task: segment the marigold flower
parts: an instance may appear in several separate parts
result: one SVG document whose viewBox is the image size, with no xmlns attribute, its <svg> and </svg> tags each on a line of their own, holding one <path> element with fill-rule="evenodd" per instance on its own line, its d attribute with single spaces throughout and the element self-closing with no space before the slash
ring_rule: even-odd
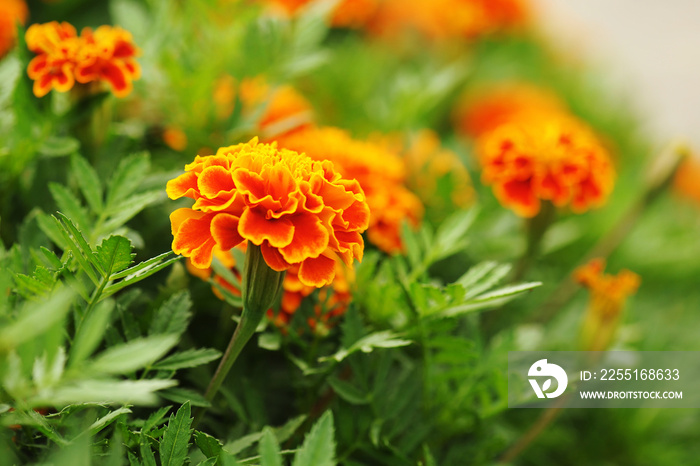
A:
<svg viewBox="0 0 700 466">
<path fill-rule="evenodd" d="M 603 204 L 612 190 L 615 176 L 611 160 L 607 152 L 592 132 L 581 122 L 569 116 L 553 113 L 539 115 L 501 126 L 477 140 L 477 153 L 483 168 L 482 182 L 493 185 L 495 195 L 502 204 L 524 217 L 534 217 L 539 211 L 542 200 L 550 201 L 556 206 L 569 205 L 574 212 L 581 212 Z"/>
<path fill-rule="evenodd" d="M 28 11 L 26 3 L 22 0 L 2 0 L 0 3 L 0 58 L 4 57 L 15 45 L 16 37 L 16 23 L 25 24 L 28 16 Z"/>
<path fill-rule="evenodd" d="M 331 160 L 343 176 L 359 181 L 367 197 L 367 201 L 372 213 L 369 224 L 368 235 L 370 241 L 384 251 L 390 253 L 402 251 L 401 230 L 402 222 L 407 221 L 415 226 L 419 223 L 423 213 L 423 206 L 419 199 L 404 186 L 406 174 L 404 163 L 398 155 L 387 150 L 379 144 L 352 139 L 347 132 L 337 128 L 326 127 L 324 128 L 312 128 L 292 134 L 278 140 L 281 146 L 304 153 L 316 160 Z"/>
<path fill-rule="evenodd" d="M 478 137 L 504 124 L 527 118 L 533 114 L 544 112 L 566 112 L 566 105 L 552 92 L 538 87 L 523 83 L 506 83 L 489 90 L 482 91 L 478 93 L 470 92 L 463 95 L 456 107 L 453 116 L 456 129 L 462 134 L 472 137 Z"/>
<path fill-rule="evenodd" d="M 134 58 L 139 54 L 139 49 L 133 44 L 131 34 L 119 27 L 101 26 L 94 32 L 89 28 L 85 28 L 79 38 L 74 27 L 67 23 L 52 22 L 32 25 L 26 32 L 27 48 L 38 55 L 30 63 L 27 70 L 30 78 L 34 80 L 33 93 L 38 97 L 43 97 L 53 88 L 63 93 L 71 89 L 76 81 L 83 84 L 91 82 L 107 82 L 116 96 L 123 97 L 130 93 L 133 81 L 140 77 L 140 67 Z"/>
<path fill-rule="evenodd" d="M 696 157 L 692 156 L 688 156 L 680 163 L 673 180 L 673 191 L 680 196 L 692 201 L 700 206 L 700 160 Z"/>
<path fill-rule="evenodd" d="M 372 17 L 380 4 L 380 0 L 341 0 L 335 8 L 331 20 L 331 24 L 336 27 L 360 28 Z M 301 9 L 311 3 L 313 0 L 264 0 L 284 16 L 294 16 L 298 14 Z"/>
<path fill-rule="evenodd" d="M 628 297 L 636 292 L 640 283 L 640 279 L 638 275 L 628 270 L 622 270 L 616 275 L 604 274 L 605 263 L 604 259 L 593 259 L 588 263 L 576 269 L 574 273 L 574 279 L 590 290 L 590 301 L 582 329 L 583 348 L 589 351 L 602 351 L 607 349 L 617 328 L 622 311 Z"/>
<path fill-rule="evenodd" d="M 182 130 L 174 126 L 170 126 L 165 128 L 162 134 L 163 141 L 167 146 L 176 151 L 184 151 L 187 147 L 188 143 L 188 139 L 186 134 Z"/>
<path fill-rule="evenodd" d="M 33 93 L 38 97 L 43 97 L 53 88 L 60 92 L 66 92 L 72 88 L 75 82 L 74 72 L 77 54 L 80 46 L 80 41 L 73 26 L 68 23 L 51 22 L 44 24 L 34 24 L 27 29 L 25 37 L 29 50 L 37 54 L 29 63 L 27 71 L 30 78 L 34 80 Z"/>
<path fill-rule="evenodd" d="M 329 161 L 317 162 L 303 154 L 278 148 L 276 143 L 262 144 L 255 138 L 249 142 L 219 149 L 215 155 L 195 158 L 194 162 L 185 167 L 186 173 L 168 182 L 167 193 L 171 199 L 189 197 L 195 200 L 193 208 L 181 208 L 171 214 L 174 252 L 189 257 L 195 267 L 206 268 L 210 266 L 215 245 L 223 250 L 229 250 L 247 240 L 260 247 L 265 263 L 275 271 L 284 271 L 295 265 L 299 266 L 298 279 L 306 285 L 319 287 L 332 282 L 335 269 L 334 261 L 339 258 L 350 266 L 355 258 L 361 260 L 364 246 L 361 234 L 369 224 L 369 210 L 360 184 L 355 180 L 344 180 Z"/>
</svg>

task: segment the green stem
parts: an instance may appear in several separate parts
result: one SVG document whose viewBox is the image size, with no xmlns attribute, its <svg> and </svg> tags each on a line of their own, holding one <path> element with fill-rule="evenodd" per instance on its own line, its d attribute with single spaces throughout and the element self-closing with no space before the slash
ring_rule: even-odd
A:
<svg viewBox="0 0 700 466">
<path fill-rule="evenodd" d="M 513 281 L 520 281 L 525 275 L 536 258 L 539 252 L 542 240 L 546 232 L 555 219 L 556 215 L 556 210 L 552 202 L 544 201 L 539 213 L 534 217 L 527 221 L 527 243 L 526 248 L 517 265 L 513 274 Z"/>
</svg>

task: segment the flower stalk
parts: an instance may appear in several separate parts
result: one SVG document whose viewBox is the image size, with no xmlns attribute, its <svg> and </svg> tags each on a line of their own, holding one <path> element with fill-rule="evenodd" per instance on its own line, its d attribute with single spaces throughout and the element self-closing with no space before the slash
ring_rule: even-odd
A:
<svg viewBox="0 0 700 466">
<path fill-rule="evenodd" d="M 240 321 L 232 337 L 216 371 L 205 393 L 205 397 L 209 402 L 213 399 L 232 368 L 234 363 L 244 347 L 253 335 L 266 312 L 278 298 L 281 292 L 285 272 L 275 271 L 268 266 L 264 259 L 259 246 L 250 243 L 247 249 L 242 283 L 243 287 L 243 309 Z"/>
</svg>

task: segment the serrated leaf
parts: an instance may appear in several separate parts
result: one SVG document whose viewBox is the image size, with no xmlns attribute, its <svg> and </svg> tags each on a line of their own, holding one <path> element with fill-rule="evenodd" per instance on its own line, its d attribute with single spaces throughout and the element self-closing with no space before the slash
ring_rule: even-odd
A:
<svg viewBox="0 0 700 466">
<path fill-rule="evenodd" d="M 181 259 L 182 256 L 176 256 L 165 259 L 164 258 L 168 256 L 172 256 L 172 253 L 164 253 L 155 258 L 150 259 L 133 267 L 132 267 L 110 277 L 114 280 L 121 277 L 125 277 L 121 280 L 108 286 L 104 289 L 101 299 L 108 297 L 126 287 L 134 284 L 160 271 Z"/>
<path fill-rule="evenodd" d="M 270 427 L 265 427 L 262 432 L 262 436 L 260 440 L 259 446 L 260 466 L 282 466 L 282 459 L 279 446 L 272 430 Z"/>
<path fill-rule="evenodd" d="M 98 214 L 102 212 L 103 206 L 103 193 L 101 184 L 98 175 L 92 166 L 81 156 L 74 154 L 71 158 L 71 170 L 76 179 L 85 199 L 93 212 Z"/>
<path fill-rule="evenodd" d="M 156 403 L 158 399 L 154 392 L 177 385 L 177 381 L 171 380 L 84 380 L 56 387 L 39 394 L 30 400 L 31 406 L 62 406 L 81 403 L 105 403 L 147 405 Z"/>
<path fill-rule="evenodd" d="M 156 190 L 142 193 L 131 196 L 125 200 L 119 202 L 119 204 L 107 209 L 106 214 L 109 219 L 100 226 L 97 232 L 98 236 L 111 233 L 122 226 L 146 207 L 157 202 L 165 199 L 165 194 L 160 190 Z"/>
<path fill-rule="evenodd" d="M 218 350 L 208 348 L 204 349 L 192 349 L 177 353 L 174 354 L 160 361 L 153 366 L 153 370 L 179 370 L 179 369 L 195 367 L 208 363 L 219 358 L 221 354 Z"/>
<path fill-rule="evenodd" d="M 282 443 L 288 440 L 301 426 L 307 419 L 307 415 L 301 415 L 287 421 L 284 425 L 277 428 L 275 428 L 275 434 L 278 442 Z"/>
<path fill-rule="evenodd" d="M 141 456 L 144 462 L 144 466 L 157 466 L 156 459 L 150 444 L 146 439 L 142 439 L 144 440 L 140 443 L 140 448 Z"/>
<path fill-rule="evenodd" d="M 171 349 L 178 341 L 178 335 L 158 335 L 150 337 L 132 340 L 124 344 L 108 348 L 94 359 L 89 365 L 89 370 L 104 374 L 127 374 L 136 370 L 140 369 L 153 363 L 159 359 Z"/>
<path fill-rule="evenodd" d="M 333 416 L 331 411 L 326 411 L 307 434 L 301 447 L 295 455 L 293 462 L 293 466 L 335 466 L 335 446 L 334 433 Z"/>
<path fill-rule="evenodd" d="M 97 285 L 98 279 L 93 268 L 94 267 L 100 275 L 104 275 L 100 265 L 96 258 L 92 249 L 81 232 L 70 219 L 60 212 L 57 212 L 57 217 L 53 217 L 68 247 L 73 253 L 74 256 L 81 266 L 84 272 L 88 274 L 92 281 Z"/>
<path fill-rule="evenodd" d="M 39 152 L 44 155 L 50 157 L 59 157 L 71 155 L 80 149 L 80 144 L 77 139 L 70 137 L 56 137 L 55 136 L 44 140 L 39 148 Z"/>
<path fill-rule="evenodd" d="M 68 249 L 68 244 L 62 233 L 61 229 L 57 223 L 55 218 L 43 212 L 38 212 L 36 216 L 37 224 L 44 234 L 55 244 L 64 250 Z"/>
<path fill-rule="evenodd" d="M 153 335 L 160 334 L 174 334 L 179 335 L 186 330 L 191 314 L 190 309 L 192 304 L 190 296 L 188 291 L 182 291 L 171 296 L 156 312 L 151 323 L 149 334 Z"/>
<path fill-rule="evenodd" d="M 97 304 L 90 314 L 86 315 L 78 327 L 73 342 L 70 349 L 70 363 L 72 367 L 80 363 L 91 356 L 102 340 L 105 334 L 115 303 L 111 300 L 106 300 Z"/>
<path fill-rule="evenodd" d="M 144 423 L 141 430 L 143 434 L 148 434 L 152 429 L 156 427 L 171 408 L 171 406 L 166 406 L 159 408 L 156 412 L 152 413 Z"/>
<path fill-rule="evenodd" d="M 161 462 L 161 466 L 181 466 L 186 462 L 190 439 L 192 431 L 191 428 L 192 421 L 190 404 L 187 402 L 179 409 L 175 415 L 171 415 L 163 436 L 159 449 Z"/>
<path fill-rule="evenodd" d="M 510 296 L 524 292 L 533 289 L 542 285 L 542 282 L 530 282 L 526 283 L 518 284 L 504 287 L 480 295 L 475 298 L 474 301 L 483 302 Z"/>
<path fill-rule="evenodd" d="M 134 255 L 132 252 L 131 242 L 126 238 L 121 236 L 111 236 L 103 240 L 101 244 L 97 247 L 96 256 L 104 273 L 103 277 L 108 278 L 113 274 L 121 271 L 125 269 L 132 263 Z"/>
<path fill-rule="evenodd" d="M 129 196 L 140 187 L 142 181 L 149 170 L 150 164 L 148 154 L 144 153 L 130 155 L 121 160 L 117 168 L 108 185 L 108 190 L 106 208 L 111 209 L 115 207 L 121 201 Z"/>
<path fill-rule="evenodd" d="M 507 276 L 511 269 L 510 264 L 505 264 L 501 265 L 498 265 L 491 269 L 489 273 L 476 283 L 466 289 L 465 300 L 476 296 L 490 289 L 497 284 Z"/>
<path fill-rule="evenodd" d="M 212 436 L 203 432 L 195 431 L 194 436 L 195 443 L 202 453 L 208 458 L 217 457 L 221 452 L 223 448 L 223 444 L 219 440 Z"/>
<path fill-rule="evenodd" d="M 95 421 L 86 431 L 88 435 L 93 436 L 95 435 L 115 421 L 119 416 L 131 413 L 132 412 L 129 408 L 123 407 L 111 412 Z"/>
<path fill-rule="evenodd" d="M 236 455 L 247 448 L 258 442 L 261 437 L 262 433 L 258 432 L 246 435 L 226 444 L 224 447 L 225 451 L 232 455 Z"/>
<path fill-rule="evenodd" d="M 58 210 L 62 212 L 70 218 L 81 228 L 85 228 L 89 227 L 91 223 L 87 212 L 82 206 L 77 197 L 63 185 L 56 183 L 49 183 L 49 189 L 55 201 L 58 206 Z"/>
</svg>

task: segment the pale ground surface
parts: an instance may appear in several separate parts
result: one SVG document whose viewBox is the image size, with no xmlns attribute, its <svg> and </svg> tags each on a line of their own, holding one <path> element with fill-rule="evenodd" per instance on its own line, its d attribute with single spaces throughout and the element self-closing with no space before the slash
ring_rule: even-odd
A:
<svg viewBox="0 0 700 466">
<path fill-rule="evenodd" d="M 571 47 L 575 53 L 583 53 L 587 60 L 606 65 L 615 89 L 623 89 L 635 98 L 635 103 L 648 125 L 654 140 L 662 144 L 672 139 L 682 139 L 691 143 L 695 151 L 700 151 L 700 0 L 532 0 L 540 24 L 561 47 Z"/>
</svg>

